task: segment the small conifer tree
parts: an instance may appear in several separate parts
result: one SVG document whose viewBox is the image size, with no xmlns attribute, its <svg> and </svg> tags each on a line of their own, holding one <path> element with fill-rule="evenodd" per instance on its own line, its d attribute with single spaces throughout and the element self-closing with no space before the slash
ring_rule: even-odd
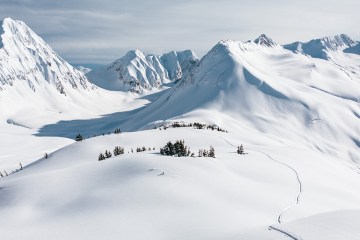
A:
<svg viewBox="0 0 360 240">
<path fill-rule="evenodd" d="M 105 157 L 103 153 L 100 153 L 98 158 L 98 162 L 99 161 L 105 160 Z"/>
<path fill-rule="evenodd" d="M 116 146 L 113 151 L 115 157 L 116 156 L 117 156 L 121 154 L 124 154 L 124 148 L 117 146 Z"/>
<path fill-rule="evenodd" d="M 78 133 L 75 138 L 76 141 L 82 141 L 83 139 L 82 135 L 79 133 Z"/>
<path fill-rule="evenodd" d="M 208 155 L 210 157 L 216 158 L 215 157 L 215 151 L 213 147 L 211 146 L 210 145 L 210 149 Z"/>
<path fill-rule="evenodd" d="M 106 150 L 105 153 L 105 158 L 109 158 L 113 156 L 112 155 L 111 152 Z"/>
<path fill-rule="evenodd" d="M 244 154 L 244 148 L 242 144 L 239 146 L 238 145 L 237 153 L 240 154 Z"/>
</svg>

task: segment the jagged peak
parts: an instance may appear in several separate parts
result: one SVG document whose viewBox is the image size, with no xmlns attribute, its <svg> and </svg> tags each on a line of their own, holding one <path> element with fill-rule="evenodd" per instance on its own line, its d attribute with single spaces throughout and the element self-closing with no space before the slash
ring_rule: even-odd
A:
<svg viewBox="0 0 360 240">
<path fill-rule="evenodd" d="M 261 34 L 259 37 L 254 40 L 254 44 L 255 42 L 256 44 L 268 47 L 273 47 L 277 46 L 277 43 L 271 39 L 271 38 L 264 34 Z"/>
<path fill-rule="evenodd" d="M 135 50 L 130 50 L 125 54 L 124 58 L 128 58 L 143 57 L 144 55 L 144 53 L 138 49 L 133 49 Z"/>
</svg>

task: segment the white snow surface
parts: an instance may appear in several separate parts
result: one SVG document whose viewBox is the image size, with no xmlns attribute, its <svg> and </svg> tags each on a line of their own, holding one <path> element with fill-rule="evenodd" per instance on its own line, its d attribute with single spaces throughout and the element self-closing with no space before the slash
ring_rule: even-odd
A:
<svg viewBox="0 0 360 240">
<path fill-rule="evenodd" d="M 46 57 L 47 45 L 21 22 L 5 19 L 3 25 L 2 42 L 4 46 L 1 50 L 12 64 L 2 64 L 5 74 L 24 72 L 25 79 L 35 80 L 36 75 L 40 83 L 34 84 L 35 92 L 23 78 L 0 78 L 4 84 L 0 97 L 0 172 L 10 174 L 0 179 L 0 233 L 8 239 L 129 239 L 133 240 L 172 239 L 246 239 L 251 240 L 280 239 L 359 239 L 360 183 L 359 167 L 360 157 L 360 55 L 336 50 L 328 53 L 331 58 L 323 59 L 285 49 L 265 35 L 246 43 L 228 40 L 220 42 L 185 74 L 180 59 L 189 59 L 187 54 L 172 53 L 162 58 L 134 51 L 135 58 L 124 65 L 135 76 L 145 66 L 151 72 L 154 65 L 148 65 L 149 58 L 162 64 L 154 73 L 163 68 L 164 79 L 158 84 L 179 80 L 172 88 L 159 92 L 158 85 L 150 86 L 142 95 L 119 91 L 109 91 L 95 87 L 78 71 L 74 69 L 54 53 L 50 58 L 51 65 L 38 67 L 40 72 L 27 73 L 24 69 Z M 200 149 L 215 147 L 216 158 L 161 156 L 158 150 L 168 142 L 182 139 L 194 154 Z M 228 131 L 224 132 L 188 127 L 162 129 L 158 127 L 175 121 L 187 123 L 197 122 L 216 125 Z M 115 146 L 125 147 L 125 154 L 98 162 L 98 153 L 113 150 Z M 123 90 L 124 85 L 109 78 L 104 84 L 113 90 Z M 56 74 L 64 87 L 66 95 L 59 92 L 54 78 L 47 77 Z M 74 142 L 73 138 L 79 131 L 86 139 L 81 142 Z M 235 151 L 240 144 L 244 144 L 246 155 L 239 155 Z M 130 152 L 141 146 L 152 149 L 140 153 Z M 67 70 L 81 77 L 68 80 Z M 121 128 L 122 134 L 108 134 L 116 128 Z M 33 56 L 27 55 L 31 48 L 35 48 Z M 176 69 L 178 63 L 181 69 L 181 77 Z M 22 47 L 30 39 L 30 47 Z M 18 171 L 20 162 L 25 169 Z M 11 58 L 16 53 L 20 58 Z M 42 73 L 54 71 L 52 75 Z"/>
<path fill-rule="evenodd" d="M 109 90 L 131 91 L 133 92 L 140 93 L 158 88 L 165 84 L 179 80 L 190 72 L 199 60 L 193 51 L 189 50 L 175 52 L 174 51 L 160 55 L 146 54 L 138 50 L 133 50 L 128 52 L 125 56 L 117 60 L 108 66 L 103 68 L 93 70 L 86 75 L 96 85 Z"/>
<path fill-rule="evenodd" d="M 86 67 L 80 66 L 79 66 L 75 68 L 84 74 L 86 74 L 90 72 L 91 71 L 93 70 L 91 69 Z"/>
</svg>

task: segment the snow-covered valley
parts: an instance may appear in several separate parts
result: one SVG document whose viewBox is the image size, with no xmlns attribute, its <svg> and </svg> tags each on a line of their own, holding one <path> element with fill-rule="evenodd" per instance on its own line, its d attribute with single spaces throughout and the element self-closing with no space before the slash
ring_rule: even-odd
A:
<svg viewBox="0 0 360 240">
<path fill-rule="evenodd" d="M 360 199 L 360 56 L 352 50 L 359 43 L 343 35 L 281 46 L 264 34 L 253 41 L 244 42 L 228 40 L 220 41 L 200 61 L 192 51 L 176 52 L 161 55 L 145 54 L 138 50 L 130 52 L 105 68 L 84 73 L 74 68 L 59 56 L 38 36 L 22 22 L 6 19 L 2 23 L 0 58 L 0 189 L 0 233 L 8 239 L 211 239 L 245 239 L 249 240 L 282 239 L 350 239 L 359 239 Z M 182 140 L 194 156 L 179 157 L 162 155 L 159 150 L 169 142 Z M 123 148 L 125 153 L 99 161 L 99 153 L 112 152 L 117 145 Z M 215 149 L 215 157 L 199 157 L 199 149 Z M 244 146 L 245 155 L 236 153 L 240 145 Z M 78 133 L 83 137 L 82 141 L 73 140 Z M 114 134 L 115 129 L 121 129 L 121 133 Z M 195 123 L 205 124 L 200 129 Z"/>
</svg>

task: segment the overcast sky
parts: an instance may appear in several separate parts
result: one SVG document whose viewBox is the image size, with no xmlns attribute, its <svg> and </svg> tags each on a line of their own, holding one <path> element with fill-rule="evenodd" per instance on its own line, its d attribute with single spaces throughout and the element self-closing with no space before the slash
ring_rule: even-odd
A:
<svg viewBox="0 0 360 240">
<path fill-rule="evenodd" d="M 255 38 L 263 32 L 279 43 L 288 43 L 297 40 L 305 41 L 314 38 L 342 33 L 347 33 L 356 40 L 360 40 L 360 0 L 297 0 L 189 0 L 96 0 L 0 0 L 0 18 L 9 17 L 25 22 L 64 58 L 71 63 L 109 63 L 125 54 L 129 49 L 139 49 L 146 52 L 159 53 L 175 50 L 193 49 L 200 57 L 221 39 L 231 39 L 244 41 Z"/>
</svg>

